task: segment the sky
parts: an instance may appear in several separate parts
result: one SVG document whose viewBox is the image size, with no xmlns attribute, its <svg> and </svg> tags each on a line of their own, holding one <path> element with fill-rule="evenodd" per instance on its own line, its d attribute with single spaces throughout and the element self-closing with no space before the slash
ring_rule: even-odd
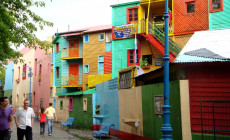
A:
<svg viewBox="0 0 230 140">
<path fill-rule="evenodd" d="M 46 7 L 38 7 L 40 8 L 34 7 L 30 9 L 40 16 L 45 20 L 52 22 L 54 23 L 53 27 L 45 27 L 42 31 L 40 30 L 35 33 L 40 40 L 47 40 L 48 36 L 53 36 L 57 31 L 60 32 L 64 32 L 70 30 L 75 30 L 81 28 L 102 25 L 107 25 L 112 24 L 112 8 L 109 6 L 112 5 L 134 1 L 136 0 L 51 0 L 42 0 L 46 2 Z"/>
</svg>

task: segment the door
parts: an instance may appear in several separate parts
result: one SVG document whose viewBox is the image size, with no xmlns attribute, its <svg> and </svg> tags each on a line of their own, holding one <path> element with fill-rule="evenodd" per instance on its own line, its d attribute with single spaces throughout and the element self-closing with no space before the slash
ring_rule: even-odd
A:
<svg viewBox="0 0 230 140">
<path fill-rule="evenodd" d="M 69 67 L 69 85 L 78 85 L 79 73 L 79 65 L 77 64 L 70 64 Z"/>
<path fill-rule="evenodd" d="M 79 40 L 69 40 L 69 57 L 78 57 L 79 55 Z"/>
<path fill-rule="evenodd" d="M 53 108 L 56 109 L 56 98 L 54 98 L 53 104 Z"/>
</svg>

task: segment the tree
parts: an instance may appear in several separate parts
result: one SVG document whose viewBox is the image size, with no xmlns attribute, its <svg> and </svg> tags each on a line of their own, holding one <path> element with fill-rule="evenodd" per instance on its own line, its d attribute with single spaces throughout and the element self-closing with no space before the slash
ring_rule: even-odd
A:
<svg viewBox="0 0 230 140">
<path fill-rule="evenodd" d="M 39 48 L 47 50 L 49 48 L 53 45 L 45 41 L 41 41 L 36 37 L 37 36 L 33 33 L 39 29 L 37 28 L 43 29 L 44 26 L 53 26 L 53 23 L 44 20 L 39 16 L 29 9 L 34 6 L 41 7 L 45 7 L 45 3 L 41 1 L 25 0 L 0 0 L 0 67 L 3 67 L 4 64 L 7 64 L 8 59 L 12 60 L 16 63 L 19 61 L 23 61 L 19 58 L 23 55 L 18 51 L 16 51 L 9 46 L 13 45 L 17 48 L 21 45 L 27 46 L 30 47 L 35 48 L 39 46 Z"/>
</svg>

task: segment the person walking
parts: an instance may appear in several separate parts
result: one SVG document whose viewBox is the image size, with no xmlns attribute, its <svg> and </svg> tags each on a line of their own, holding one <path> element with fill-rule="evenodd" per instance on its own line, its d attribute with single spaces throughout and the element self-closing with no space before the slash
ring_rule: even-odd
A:
<svg viewBox="0 0 230 140">
<path fill-rule="evenodd" d="M 57 118 L 55 110 L 52 106 L 52 103 L 49 103 L 49 107 L 45 110 L 45 113 L 47 117 L 48 125 L 48 135 L 51 136 L 53 131 L 53 127 L 54 117 L 56 122 L 57 122 Z"/>
<path fill-rule="evenodd" d="M 13 112 L 12 108 L 11 108 L 7 106 L 9 101 L 8 102 L 8 97 L 1 97 L 0 100 L 0 140 L 10 140 L 11 136 L 11 134 L 12 130 L 11 130 L 13 123 Z"/>
<path fill-rule="evenodd" d="M 18 140 L 23 140 L 25 135 L 26 140 L 32 140 L 32 131 L 33 121 L 35 116 L 34 111 L 30 106 L 29 108 L 29 101 L 30 100 L 26 99 L 24 101 L 24 106 L 19 108 L 14 115 L 16 127 L 17 127 L 17 136 Z"/>
<path fill-rule="evenodd" d="M 46 116 L 44 112 L 45 111 L 43 107 L 41 109 L 41 113 L 39 114 L 40 118 L 40 135 L 44 135 L 45 133 L 46 117 Z"/>
</svg>

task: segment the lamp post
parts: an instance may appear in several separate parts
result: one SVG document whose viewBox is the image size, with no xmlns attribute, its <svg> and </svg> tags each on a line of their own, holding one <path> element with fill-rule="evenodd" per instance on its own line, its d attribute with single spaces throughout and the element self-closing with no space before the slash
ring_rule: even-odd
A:
<svg viewBox="0 0 230 140">
<path fill-rule="evenodd" d="M 169 16 L 168 11 L 168 0 L 165 0 L 165 10 L 164 17 L 165 23 L 164 27 L 165 26 L 164 30 L 165 34 L 165 53 L 163 58 L 164 62 L 164 97 L 163 114 L 163 124 L 161 130 L 163 132 L 163 136 L 162 140 L 172 140 L 172 128 L 170 122 L 170 108 L 171 108 L 169 104 L 169 59 L 170 61 L 169 52 L 169 44 L 168 27 L 168 20 Z"/>
<path fill-rule="evenodd" d="M 32 71 L 32 67 L 29 67 L 29 70 L 28 77 L 30 77 L 30 85 L 29 90 L 30 88 L 29 93 L 29 107 L 31 107 L 32 100 L 31 102 L 32 98 L 31 87 L 31 78 L 33 75 Z"/>
</svg>

